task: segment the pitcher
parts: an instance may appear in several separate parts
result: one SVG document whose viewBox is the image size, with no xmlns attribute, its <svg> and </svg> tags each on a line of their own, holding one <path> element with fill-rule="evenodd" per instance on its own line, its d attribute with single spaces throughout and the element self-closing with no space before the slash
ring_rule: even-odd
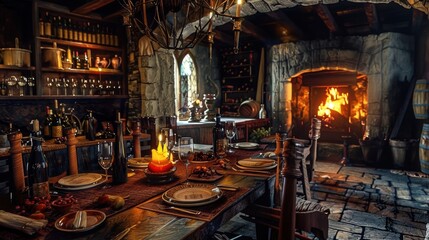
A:
<svg viewBox="0 0 429 240">
<path fill-rule="evenodd" d="M 110 65 L 110 60 L 107 60 L 104 56 L 100 62 L 101 67 L 104 68 L 108 68 Z"/>
<path fill-rule="evenodd" d="M 122 59 L 121 57 L 118 57 L 118 55 L 115 55 L 112 59 L 111 61 L 113 69 L 119 69 L 120 65 L 121 65 Z"/>
</svg>

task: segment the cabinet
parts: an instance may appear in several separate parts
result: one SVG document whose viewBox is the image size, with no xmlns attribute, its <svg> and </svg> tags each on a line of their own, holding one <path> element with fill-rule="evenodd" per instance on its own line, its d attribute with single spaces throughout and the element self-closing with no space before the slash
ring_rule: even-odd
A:
<svg viewBox="0 0 429 240">
<path fill-rule="evenodd" d="M 81 16 L 64 11 L 60 11 L 52 4 L 36 1 L 34 7 L 35 49 L 36 75 L 39 80 L 37 89 L 40 96 L 85 97 L 127 98 L 126 65 L 125 49 L 119 46 L 124 42 L 119 36 L 124 36 L 120 31 L 122 27 L 116 24 L 85 16 Z"/>
<path fill-rule="evenodd" d="M 222 52 L 222 108 L 221 106 L 222 116 L 239 116 L 238 110 L 241 103 L 249 98 L 254 99 L 256 98 L 257 82 L 257 68 L 255 62 L 258 62 L 258 56 L 254 48 L 249 44 L 245 44 L 238 53 L 234 53 L 232 49 L 224 49 Z"/>
<path fill-rule="evenodd" d="M 70 10 L 52 3 L 35 0 L 23 6 L 11 6 L 10 9 L 16 11 L 14 15 L 19 15 L 19 9 L 31 9 L 31 19 L 24 13 L 26 19 L 17 24 L 17 34 L 25 43 L 20 46 L 31 51 L 31 66 L 22 67 L 6 65 L 0 60 L 0 99 L 11 100 L 57 99 L 90 99 L 94 98 L 101 99 L 127 99 L 126 60 L 127 62 L 123 28 L 120 24 L 106 21 L 95 16 L 85 16 L 74 14 Z M 81 62 L 81 68 L 73 64 L 73 58 L 77 54 Z M 8 21 L 18 21 L 19 17 L 14 17 Z M 10 47 L 10 39 L 5 47 Z"/>
</svg>

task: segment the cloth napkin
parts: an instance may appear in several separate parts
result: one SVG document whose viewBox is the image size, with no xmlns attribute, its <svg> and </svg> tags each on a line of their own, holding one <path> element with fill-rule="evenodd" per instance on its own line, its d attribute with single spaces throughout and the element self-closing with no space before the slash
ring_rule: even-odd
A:
<svg viewBox="0 0 429 240">
<path fill-rule="evenodd" d="M 44 220 L 38 220 L 15 214 L 0 210 L 0 226 L 15 229 L 19 231 L 23 232 L 29 235 L 33 235 L 34 234 L 39 230 L 47 226 L 48 221 L 43 219 Z"/>
</svg>

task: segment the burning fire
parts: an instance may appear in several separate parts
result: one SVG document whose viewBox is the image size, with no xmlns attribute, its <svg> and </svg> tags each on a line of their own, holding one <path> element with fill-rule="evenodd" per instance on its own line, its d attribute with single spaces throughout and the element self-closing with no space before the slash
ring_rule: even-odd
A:
<svg viewBox="0 0 429 240">
<path fill-rule="evenodd" d="M 326 97 L 327 95 L 326 101 L 321 103 L 318 108 L 318 112 L 317 115 L 321 117 L 329 118 L 333 117 L 331 115 L 331 110 L 333 110 L 343 115 L 342 110 L 342 106 L 346 106 L 348 103 L 348 93 L 339 93 L 337 88 L 328 88 L 326 92 Z"/>
</svg>

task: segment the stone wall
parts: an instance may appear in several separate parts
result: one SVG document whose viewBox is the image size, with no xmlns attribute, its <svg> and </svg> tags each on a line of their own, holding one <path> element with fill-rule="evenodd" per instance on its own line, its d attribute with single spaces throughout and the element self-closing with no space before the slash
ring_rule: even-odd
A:
<svg viewBox="0 0 429 240">
<path fill-rule="evenodd" d="M 404 87 L 411 79 L 414 72 L 414 37 L 396 33 L 384 33 L 379 35 L 349 37 L 324 40 L 280 44 L 271 48 L 268 53 L 267 60 L 267 67 L 268 91 L 272 100 L 267 106 L 273 113 L 273 129 L 287 125 L 291 117 L 286 108 L 291 97 L 286 90 L 286 86 L 291 77 L 298 75 L 304 72 L 325 70 L 342 69 L 359 72 L 368 75 L 368 113 L 366 130 L 370 138 L 384 137 L 391 129 L 402 100 L 401 96 L 408 90 Z"/>
<path fill-rule="evenodd" d="M 161 49 L 156 50 L 152 56 L 140 56 L 137 46 L 134 51 L 128 53 L 135 56 L 135 61 L 129 63 L 129 80 L 128 89 L 130 97 L 129 104 L 129 114 L 130 118 L 136 118 L 140 116 L 151 116 L 156 117 L 177 115 L 175 107 L 176 98 L 175 97 L 175 84 L 174 79 L 179 73 L 179 68 L 176 59 L 180 59 L 181 55 L 186 54 L 188 51 L 193 57 L 197 66 L 198 84 L 200 99 L 202 99 L 204 93 L 219 93 L 220 85 L 220 77 L 218 52 L 214 49 L 212 63 L 210 63 L 208 55 L 209 55 L 208 47 L 201 44 L 185 52 L 174 52 L 169 50 Z M 135 40 L 135 45 L 139 40 Z"/>
</svg>

